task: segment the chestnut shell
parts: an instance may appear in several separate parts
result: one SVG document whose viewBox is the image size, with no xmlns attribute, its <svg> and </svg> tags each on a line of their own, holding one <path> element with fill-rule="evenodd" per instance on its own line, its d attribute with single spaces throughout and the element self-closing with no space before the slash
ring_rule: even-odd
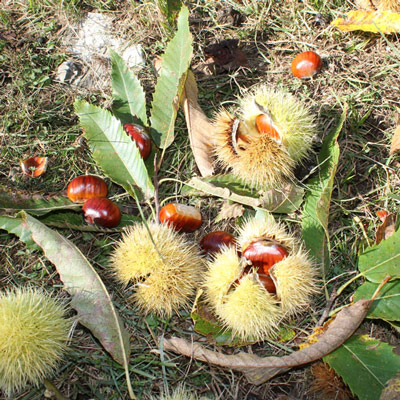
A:
<svg viewBox="0 0 400 400">
<path fill-rule="evenodd" d="M 28 176 L 33 177 L 38 177 L 44 173 L 46 171 L 47 167 L 48 158 L 46 157 L 40 157 L 36 156 L 23 160 L 21 160 L 20 165 L 23 173 Z"/>
</svg>

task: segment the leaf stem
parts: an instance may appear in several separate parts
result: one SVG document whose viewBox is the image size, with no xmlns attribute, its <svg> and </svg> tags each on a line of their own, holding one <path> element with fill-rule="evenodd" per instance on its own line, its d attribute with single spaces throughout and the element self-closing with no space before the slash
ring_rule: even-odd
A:
<svg viewBox="0 0 400 400">
<path fill-rule="evenodd" d="M 337 292 L 337 296 L 339 296 L 344 290 L 345 289 L 353 282 L 359 278 L 363 277 L 365 273 L 363 272 L 358 274 L 349 280 L 344 284 L 341 286 Z"/>
<path fill-rule="evenodd" d="M 160 216 L 160 211 L 159 192 L 159 187 L 158 172 L 160 165 L 157 165 L 157 152 L 154 157 L 154 175 L 153 180 L 155 192 L 154 190 L 154 198 L 156 213 L 156 219 L 157 223 L 160 223 L 159 214 Z"/>
</svg>

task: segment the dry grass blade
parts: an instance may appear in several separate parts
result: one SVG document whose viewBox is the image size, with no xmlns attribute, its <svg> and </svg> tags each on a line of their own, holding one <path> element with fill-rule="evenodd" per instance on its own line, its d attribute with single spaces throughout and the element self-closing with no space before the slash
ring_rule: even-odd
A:
<svg viewBox="0 0 400 400">
<path fill-rule="evenodd" d="M 188 72 L 183 93 L 182 105 L 184 112 L 191 146 L 196 163 L 202 176 L 207 176 L 212 175 L 214 171 L 212 159 L 212 134 L 213 126 L 210 121 L 201 108 L 197 100 L 198 91 L 194 75 L 190 70 Z"/>
<path fill-rule="evenodd" d="M 390 150 L 390 155 L 400 151 L 400 126 L 397 126 L 397 127 L 392 138 L 392 140 Z"/>
<path fill-rule="evenodd" d="M 236 355 L 227 355 L 206 349 L 202 346 L 196 343 L 191 343 L 183 339 L 178 338 L 164 339 L 164 349 L 188 356 L 199 360 L 240 371 L 244 373 L 248 381 L 253 384 L 262 384 L 276 375 L 286 371 L 291 368 L 312 362 L 317 360 L 336 349 L 348 339 L 358 327 L 365 317 L 371 304 L 372 300 L 360 300 L 354 304 L 345 308 L 337 314 L 336 318 L 329 324 L 326 331 L 320 335 L 317 342 L 307 347 L 286 356 L 280 357 L 267 357 L 263 358 L 253 354 L 248 354 L 242 352 Z"/>
</svg>

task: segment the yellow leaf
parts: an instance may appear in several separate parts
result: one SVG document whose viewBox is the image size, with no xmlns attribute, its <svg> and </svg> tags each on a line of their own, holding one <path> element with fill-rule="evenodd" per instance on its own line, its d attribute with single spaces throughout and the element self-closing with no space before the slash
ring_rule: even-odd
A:
<svg viewBox="0 0 400 400">
<path fill-rule="evenodd" d="M 332 25 L 345 32 L 359 30 L 377 33 L 381 32 L 386 34 L 400 32 L 400 14 L 389 11 L 373 11 L 358 10 L 354 11 L 350 11 L 347 15 L 347 19 L 338 18 L 331 23 Z"/>
</svg>

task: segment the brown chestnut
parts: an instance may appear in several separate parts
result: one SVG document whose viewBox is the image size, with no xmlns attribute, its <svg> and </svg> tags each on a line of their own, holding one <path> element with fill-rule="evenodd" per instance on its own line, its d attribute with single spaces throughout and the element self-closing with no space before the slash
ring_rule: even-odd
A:
<svg viewBox="0 0 400 400">
<path fill-rule="evenodd" d="M 31 177 L 38 177 L 43 174 L 46 170 L 47 166 L 47 161 L 48 161 L 47 157 L 33 157 L 23 160 L 21 160 L 20 165 L 23 173 Z"/>
<path fill-rule="evenodd" d="M 243 271 L 240 277 L 241 278 L 249 273 L 253 270 L 253 271 L 257 272 L 259 281 L 269 293 L 274 294 L 276 294 L 276 289 L 275 284 L 271 277 L 270 276 L 263 273 L 262 269 L 261 267 L 261 271 L 259 268 L 250 266 L 246 266 Z M 239 279 L 235 281 L 236 285 L 240 284 L 240 279 Z"/>
<path fill-rule="evenodd" d="M 82 208 L 84 213 L 86 222 L 90 223 L 94 223 L 104 227 L 111 228 L 115 227 L 120 224 L 121 217 L 121 213 L 119 208 L 117 204 L 106 198 L 91 198 L 85 202 Z"/>
<path fill-rule="evenodd" d="M 235 237 L 231 234 L 227 232 L 223 231 L 213 231 L 204 236 L 201 241 L 200 244 L 204 251 L 208 253 L 215 253 L 220 251 L 225 246 L 229 247 L 230 246 L 236 246 L 236 241 Z"/>
<path fill-rule="evenodd" d="M 75 178 L 68 184 L 67 191 L 67 195 L 70 200 L 77 203 L 82 203 L 89 199 L 96 197 L 107 197 L 108 189 L 106 183 L 99 177 L 91 175 L 85 175 L 83 176 L 79 176 Z"/>
<path fill-rule="evenodd" d="M 141 156 L 145 161 L 150 154 L 151 150 L 151 140 L 147 133 L 145 132 L 144 128 L 139 125 L 130 123 L 132 124 L 125 124 L 123 127 L 126 132 L 136 144 L 139 150 Z"/>
<path fill-rule="evenodd" d="M 276 242 L 265 239 L 261 239 L 253 242 L 243 251 L 242 255 L 246 260 L 250 261 L 252 265 L 260 269 L 262 269 L 264 274 L 269 274 L 269 269 L 276 263 L 280 261 L 288 255 L 288 251 L 282 246 Z"/>
<path fill-rule="evenodd" d="M 322 61 L 320 56 L 316 53 L 312 51 L 307 51 L 297 55 L 293 60 L 291 64 L 291 70 L 294 76 L 301 79 L 308 78 L 313 76 L 320 71 L 322 65 Z"/>
<path fill-rule="evenodd" d="M 276 294 L 276 289 L 275 284 L 271 277 L 268 275 L 262 274 L 258 274 L 259 279 L 262 284 L 267 291 L 272 294 Z"/>
<path fill-rule="evenodd" d="M 192 232 L 199 228 L 202 223 L 202 218 L 199 210 L 194 207 L 177 203 L 169 203 L 161 208 L 159 218 L 162 223 L 167 223 L 173 227 L 176 231 Z"/>
</svg>

